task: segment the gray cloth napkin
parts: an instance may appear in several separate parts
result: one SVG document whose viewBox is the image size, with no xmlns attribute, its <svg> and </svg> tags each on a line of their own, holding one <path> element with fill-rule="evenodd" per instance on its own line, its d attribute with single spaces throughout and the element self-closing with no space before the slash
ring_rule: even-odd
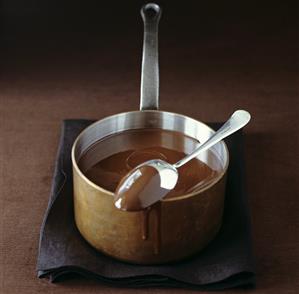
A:
<svg viewBox="0 0 299 294">
<path fill-rule="evenodd" d="M 241 131 L 237 132 L 226 140 L 230 153 L 230 157 L 223 223 L 221 230 L 213 241 L 202 251 L 196 255 L 183 261 L 171 264 L 144 266 L 125 263 L 104 255 L 94 249 L 82 238 L 75 225 L 73 213 L 71 147 L 78 134 L 94 121 L 89 120 L 75 119 L 63 121 L 62 132 L 56 162 L 49 204 L 41 228 L 37 267 L 37 274 L 39 278 L 48 278 L 52 282 L 62 281 L 66 278 L 78 277 L 78 275 L 123 287 L 177 287 L 194 288 L 204 290 L 217 290 L 235 287 L 253 287 L 255 283 L 255 272 L 251 241 L 250 222 L 245 183 L 243 148 L 243 135 Z M 217 129 L 220 124 L 209 124 L 212 128 Z"/>
</svg>

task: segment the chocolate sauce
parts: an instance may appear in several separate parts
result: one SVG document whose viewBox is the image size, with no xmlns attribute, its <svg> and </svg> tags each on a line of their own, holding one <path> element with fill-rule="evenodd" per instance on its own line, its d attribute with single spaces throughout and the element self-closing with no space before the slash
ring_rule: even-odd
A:
<svg viewBox="0 0 299 294">
<path fill-rule="evenodd" d="M 150 159 L 161 159 L 169 163 L 173 164 L 193 151 L 199 145 L 198 141 L 181 133 L 173 131 L 168 131 L 160 129 L 141 129 L 122 132 L 105 138 L 94 144 L 79 160 L 79 167 L 90 180 L 99 186 L 109 191 L 114 192 L 122 179 L 136 166 Z M 221 168 L 218 160 L 212 152 L 208 151 L 205 157 L 209 159 L 209 165 L 196 158 L 192 160 L 178 169 L 179 175 L 177 185 L 164 198 L 171 198 L 193 192 L 201 188 L 217 176 L 218 172 Z"/>
<path fill-rule="evenodd" d="M 151 208 L 152 207 L 149 207 L 141 211 L 141 216 L 142 230 L 142 238 L 143 240 L 147 240 L 148 239 L 149 223 L 149 215 Z"/>
</svg>

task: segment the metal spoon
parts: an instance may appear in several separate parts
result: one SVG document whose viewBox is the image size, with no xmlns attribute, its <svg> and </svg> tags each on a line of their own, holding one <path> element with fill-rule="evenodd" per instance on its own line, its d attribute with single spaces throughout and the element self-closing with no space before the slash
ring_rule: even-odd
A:
<svg viewBox="0 0 299 294">
<path fill-rule="evenodd" d="M 174 164 L 167 163 L 167 162 L 160 159 L 155 159 L 147 161 L 139 165 L 128 173 L 119 184 L 115 193 L 115 206 L 119 209 L 129 211 L 138 211 L 150 206 L 164 198 L 170 190 L 174 188 L 178 180 L 178 173 L 177 169 L 199 155 L 199 153 L 208 149 L 223 139 L 245 126 L 250 120 L 251 116 L 246 110 L 236 110 L 229 119 L 215 134 L 202 144 L 190 154 Z"/>
</svg>

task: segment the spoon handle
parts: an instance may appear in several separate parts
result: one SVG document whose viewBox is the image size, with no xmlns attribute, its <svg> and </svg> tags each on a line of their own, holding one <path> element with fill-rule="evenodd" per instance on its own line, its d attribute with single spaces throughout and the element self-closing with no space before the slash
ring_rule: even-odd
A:
<svg viewBox="0 0 299 294">
<path fill-rule="evenodd" d="M 203 143 L 196 149 L 193 152 L 174 164 L 174 167 L 178 168 L 197 156 L 199 153 L 210 148 L 212 146 L 230 135 L 243 127 L 249 122 L 251 117 L 249 113 L 247 111 L 243 110 L 236 110 L 232 115 L 226 123 L 211 137 L 205 142 Z"/>
<path fill-rule="evenodd" d="M 144 26 L 143 52 L 142 61 L 141 83 L 140 96 L 140 110 L 154 110 L 158 109 L 159 105 L 159 76 L 158 53 L 158 26 L 161 15 L 161 8 L 156 4 L 152 3 L 148 3 L 141 8 L 141 15 L 143 20 Z"/>
</svg>

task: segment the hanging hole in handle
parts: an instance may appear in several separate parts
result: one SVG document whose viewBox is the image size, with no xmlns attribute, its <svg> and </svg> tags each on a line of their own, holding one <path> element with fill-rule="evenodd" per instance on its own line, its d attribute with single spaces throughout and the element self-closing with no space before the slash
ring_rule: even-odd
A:
<svg viewBox="0 0 299 294">
<path fill-rule="evenodd" d="M 160 17 L 161 13 L 161 9 L 158 4 L 152 3 L 147 3 L 149 4 L 145 4 L 141 9 L 141 14 L 143 19 L 146 20 L 155 20 L 155 19 Z"/>
</svg>

